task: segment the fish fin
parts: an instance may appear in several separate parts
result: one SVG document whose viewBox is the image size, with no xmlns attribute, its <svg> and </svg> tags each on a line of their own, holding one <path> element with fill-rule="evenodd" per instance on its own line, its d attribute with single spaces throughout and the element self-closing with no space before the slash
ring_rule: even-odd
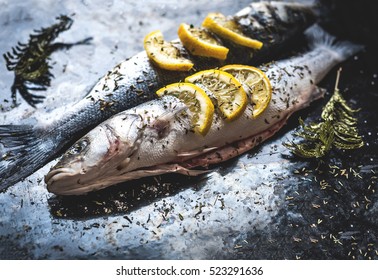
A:
<svg viewBox="0 0 378 280">
<path fill-rule="evenodd" d="M 212 172 L 214 171 L 210 169 L 208 170 L 199 170 L 191 169 L 187 169 L 183 167 L 180 167 L 182 168 L 178 171 L 176 172 L 184 175 L 193 176 L 197 176 L 205 174 Z"/>
<path fill-rule="evenodd" d="M 171 173 L 176 173 L 191 176 L 197 176 L 199 175 L 208 173 L 214 171 L 212 170 L 200 170 L 190 169 L 176 163 L 171 163 L 173 164 L 164 164 L 158 165 L 144 169 L 135 170 L 135 171 L 126 172 L 123 174 L 121 174 L 123 179 L 126 180 L 132 180 L 142 178 L 148 176 L 154 176 Z"/>
<path fill-rule="evenodd" d="M 171 110 L 169 110 L 163 113 L 159 116 L 153 121 L 151 123 L 149 126 L 151 126 L 157 121 L 164 121 L 166 122 L 171 121 L 180 113 L 187 109 L 187 107 L 185 106 L 178 106 L 178 107 Z"/>
<path fill-rule="evenodd" d="M 179 113 L 186 109 L 186 107 L 181 107 L 172 111 L 168 111 L 162 114 L 154 120 L 148 125 L 149 128 L 155 130 L 157 134 L 159 139 L 161 139 L 165 137 L 168 133 L 171 125 L 171 121 L 176 119 Z"/>
<path fill-rule="evenodd" d="M 213 170 L 201 170 L 189 169 L 179 164 L 173 163 L 175 164 L 166 164 L 158 165 L 154 167 L 154 171 L 160 173 L 160 174 L 167 173 L 177 173 L 190 176 L 196 176 L 207 173 L 211 172 Z"/>
<path fill-rule="evenodd" d="M 54 141 L 46 141 L 40 130 L 34 130 L 32 126 L 26 125 L 0 125 L 0 191 L 5 189 L 30 175 L 38 168 L 43 166 L 49 158 L 50 151 L 55 148 L 53 142 Z"/>
<path fill-rule="evenodd" d="M 357 44 L 347 41 L 337 41 L 335 37 L 328 33 L 317 24 L 316 24 L 311 27 L 305 32 L 307 38 L 312 49 L 319 48 L 323 48 L 327 49 L 335 54 L 338 58 L 340 62 L 361 51 L 365 48 L 361 45 Z"/>
<path fill-rule="evenodd" d="M 270 127 L 270 128 L 250 137 L 228 144 L 216 150 L 206 154 L 201 155 L 197 157 L 192 158 L 182 163 L 183 166 L 189 169 L 197 167 L 206 167 L 223 162 L 227 161 L 248 151 L 252 149 L 275 134 L 281 127 L 285 124 L 288 117 L 282 119 L 277 123 Z"/>
<path fill-rule="evenodd" d="M 316 90 L 321 94 L 324 95 L 327 91 L 328 90 L 324 88 L 319 86 L 316 86 Z"/>
<path fill-rule="evenodd" d="M 130 161 L 130 158 L 127 158 L 121 162 L 117 167 L 117 170 L 121 170 L 125 168 L 129 165 Z"/>
<path fill-rule="evenodd" d="M 322 98 L 323 98 L 327 91 L 326 89 L 318 86 L 316 86 L 313 91 L 311 100 L 308 102 L 310 103 L 315 100 Z"/>
<path fill-rule="evenodd" d="M 188 151 L 178 152 L 177 156 L 180 157 L 188 157 L 195 156 L 212 151 L 218 149 L 218 147 L 209 147 L 211 148 L 198 149 L 190 151 Z"/>
</svg>

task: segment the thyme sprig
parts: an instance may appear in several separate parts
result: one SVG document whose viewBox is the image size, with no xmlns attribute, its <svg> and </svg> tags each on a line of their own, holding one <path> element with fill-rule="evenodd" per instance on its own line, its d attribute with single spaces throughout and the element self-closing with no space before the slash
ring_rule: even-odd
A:
<svg viewBox="0 0 378 280">
<path fill-rule="evenodd" d="M 13 105 L 17 107 L 16 97 L 16 93 L 19 92 L 26 102 L 33 107 L 37 104 L 43 102 L 44 96 L 38 95 L 31 92 L 34 91 L 45 91 L 50 85 L 51 79 L 53 76 L 50 71 L 51 67 L 49 64 L 50 56 L 54 51 L 62 49 L 67 49 L 75 45 L 82 44 L 88 44 L 92 38 L 87 38 L 81 41 L 74 43 L 53 43 L 60 33 L 69 29 L 73 25 L 73 21 L 69 16 L 62 15 L 56 18 L 58 22 L 46 28 L 42 28 L 29 36 L 29 42 L 25 44 L 18 42 L 17 46 L 13 47 L 11 52 L 6 52 L 3 56 L 6 62 L 7 69 L 15 73 L 14 83 L 11 87 Z"/>
<path fill-rule="evenodd" d="M 339 90 L 338 85 L 341 71 L 341 67 L 337 73 L 334 93 L 323 109 L 321 116 L 322 121 L 318 123 L 311 123 L 306 126 L 304 122 L 300 117 L 299 122 L 302 129 L 294 134 L 304 139 L 304 141 L 297 143 L 291 142 L 283 144 L 292 151 L 295 155 L 306 158 L 320 158 L 324 156 L 334 147 L 338 149 L 354 149 L 362 147 L 364 143 L 361 136 L 359 135 L 357 127 L 357 118 L 353 115 L 360 110 L 355 110 L 349 107 Z"/>
</svg>

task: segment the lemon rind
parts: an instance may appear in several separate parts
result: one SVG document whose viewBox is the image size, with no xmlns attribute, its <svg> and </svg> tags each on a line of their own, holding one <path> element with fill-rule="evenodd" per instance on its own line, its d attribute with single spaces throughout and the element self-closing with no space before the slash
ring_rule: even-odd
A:
<svg viewBox="0 0 378 280">
<path fill-rule="evenodd" d="M 178 30 L 178 35 L 184 47 L 188 49 L 188 51 L 194 55 L 200 56 L 211 57 L 222 60 L 226 60 L 229 50 L 229 49 L 223 46 L 219 45 L 212 44 L 194 36 L 189 29 L 189 25 L 182 23 Z"/>
<path fill-rule="evenodd" d="M 198 78 L 206 76 L 215 75 L 219 77 L 222 77 L 223 81 L 228 82 L 234 84 L 237 90 L 240 93 L 236 96 L 240 99 L 232 101 L 238 106 L 234 106 L 231 111 L 221 105 L 219 107 L 225 118 L 229 121 L 235 120 L 241 116 L 245 110 L 248 102 L 247 95 L 240 82 L 236 80 L 234 76 L 226 72 L 215 69 L 207 70 L 198 72 L 186 78 L 184 82 L 198 83 Z M 220 97 L 214 92 L 212 92 L 217 100 L 219 101 Z"/>
<path fill-rule="evenodd" d="M 197 124 L 193 124 L 195 131 L 204 136 L 206 135 L 211 127 L 212 122 L 214 113 L 214 106 L 211 100 L 205 92 L 204 90 L 194 84 L 190 83 L 182 82 L 170 84 L 156 91 L 156 93 L 160 98 L 164 95 L 170 95 L 172 92 L 172 90 L 179 89 L 177 90 L 183 89 L 190 90 L 194 92 L 196 97 L 199 101 L 200 107 L 202 114 L 200 114 Z M 197 125 L 198 123 L 202 123 L 202 125 Z M 178 98 L 180 97 L 175 96 Z"/>
<path fill-rule="evenodd" d="M 220 16 L 224 17 L 222 14 L 218 13 L 210 13 L 205 19 L 202 24 L 202 26 L 206 28 L 223 38 L 231 41 L 235 43 L 236 44 L 255 49 L 260 49 L 264 46 L 262 42 L 248 37 L 244 35 L 238 33 L 221 25 L 217 22 L 214 20 L 214 16 Z"/>
<path fill-rule="evenodd" d="M 169 57 L 160 50 L 159 49 L 156 51 L 157 47 L 151 46 L 152 40 L 162 40 L 165 42 L 161 31 L 158 30 L 151 32 L 145 36 L 144 41 L 144 47 L 148 57 L 156 64 L 161 68 L 166 70 L 175 71 L 188 71 L 192 69 L 194 65 L 190 60 L 182 57 L 174 58 Z M 172 48 L 176 48 L 173 45 Z"/>
<path fill-rule="evenodd" d="M 253 118 L 257 118 L 259 116 L 265 111 L 269 104 L 271 100 L 272 94 L 272 87 L 269 79 L 266 75 L 262 70 L 252 66 L 247 65 L 235 64 L 229 64 L 231 65 L 226 65 L 219 69 L 223 71 L 232 70 L 243 70 L 243 69 L 255 71 L 259 73 L 264 83 L 267 87 L 268 94 L 268 98 L 263 102 L 264 106 L 257 108 L 259 109 L 254 109 L 252 112 Z M 253 97 L 251 93 L 250 101 L 256 103 L 253 101 Z"/>
</svg>

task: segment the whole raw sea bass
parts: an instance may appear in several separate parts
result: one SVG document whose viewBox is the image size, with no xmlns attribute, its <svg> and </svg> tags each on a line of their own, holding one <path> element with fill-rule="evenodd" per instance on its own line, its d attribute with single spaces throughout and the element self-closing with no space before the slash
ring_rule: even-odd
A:
<svg viewBox="0 0 378 280">
<path fill-rule="evenodd" d="M 208 133 L 204 136 L 190 132 L 191 124 L 178 116 L 179 112 L 187 110 L 186 114 L 190 115 L 189 109 L 178 99 L 169 95 L 157 100 L 150 101 L 115 115 L 92 130 L 67 151 L 62 158 L 48 174 L 45 179 L 49 191 L 61 195 L 77 195 L 104 188 L 117 183 L 147 176 L 173 172 L 190 175 L 196 175 L 204 170 L 193 169 L 224 161 L 250 149 L 271 136 L 283 126 L 292 113 L 309 105 L 311 101 L 320 98 L 323 94 L 316 86 L 333 67 L 361 49 L 361 47 L 348 42 L 334 43 L 334 38 L 327 34 L 319 26 L 314 26 L 307 33 L 311 47 L 309 51 L 299 56 L 272 63 L 264 69 L 271 82 L 273 90 L 272 99 L 265 111 L 255 119 L 250 119 L 251 103 L 240 118 L 231 122 L 225 120 L 215 111 L 213 123 Z M 163 132 L 156 127 L 165 127 Z"/>
<path fill-rule="evenodd" d="M 156 98 L 156 90 L 167 84 L 181 80 L 192 72 L 179 72 L 162 70 L 151 63 L 144 51 L 117 65 L 117 66 L 104 77 L 97 84 L 84 99 L 77 103 L 59 119 L 47 126 L 42 125 L 35 127 L 27 125 L 0 125 L 0 191 L 26 177 L 47 163 L 61 154 L 61 150 L 78 139 L 95 126 L 117 113 Z M 258 2 L 252 4 L 235 15 L 234 18 L 247 36 L 261 41 L 265 44 L 260 51 L 254 52 L 250 49 L 240 47 L 224 42 L 230 49 L 227 61 L 222 61 L 191 56 L 177 40 L 176 44 L 182 54 L 194 62 L 196 70 L 208 69 L 230 63 L 247 64 L 252 64 L 258 61 L 270 61 L 274 53 L 302 32 L 314 22 L 315 18 L 312 7 L 294 3 L 270 2 Z"/>
</svg>

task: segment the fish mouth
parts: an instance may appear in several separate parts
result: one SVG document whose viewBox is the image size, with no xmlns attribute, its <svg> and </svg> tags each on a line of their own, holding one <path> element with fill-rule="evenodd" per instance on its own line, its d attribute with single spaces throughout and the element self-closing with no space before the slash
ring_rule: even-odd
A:
<svg viewBox="0 0 378 280">
<path fill-rule="evenodd" d="M 45 182 L 47 186 L 48 191 L 57 194 L 68 194 L 75 188 L 76 190 L 79 183 L 80 185 L 80 177 L 77 175 L 81 175 L 77 171 L 71 168 L 63 167 L 65 168 L 59 168 L 51 170 L 45 177 Z"/>
<path fill-rule="evenodd" d="M 68 176 L 72 176 L 78 174 L 73 169 L 69 168 L 58 168 L 50 171 L 45 177 L 45 183 L 48 185 L 50 185 L 56 181 L 64 179 Z"/>
<path fill-rule="evenodd" d="M 45 177 L 45 182 L 47 186 L 47 190 L 51 193 L 58 195 L 82 195 L 90 192 L 99 190 L 109 185 L 107 181 L 112 179 L 107 178 L 102 180 L 97 178 L 97 173 L 89 174 L 81 173 L 74 169 L 65 167 L 51 170 Z"/>
</svg>

